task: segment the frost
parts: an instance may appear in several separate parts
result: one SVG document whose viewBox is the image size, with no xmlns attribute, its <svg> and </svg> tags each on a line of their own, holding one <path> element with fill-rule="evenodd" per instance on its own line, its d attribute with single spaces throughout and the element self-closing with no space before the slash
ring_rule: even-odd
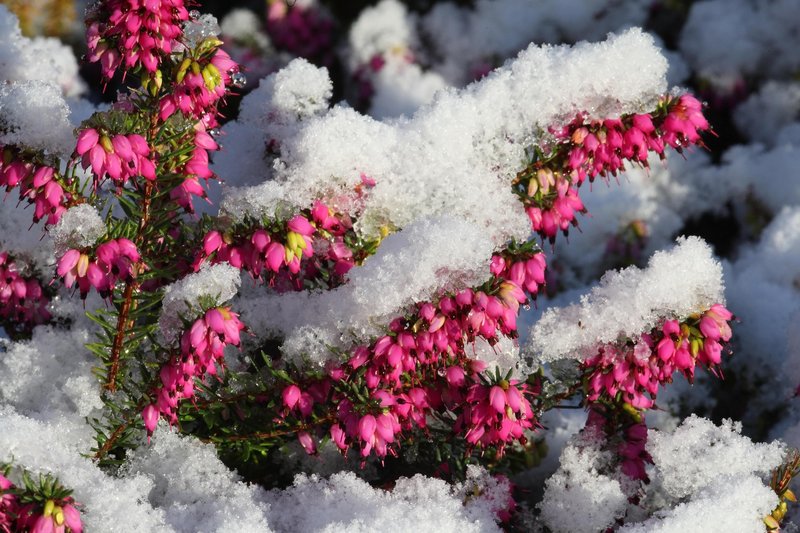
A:
<svg viewBox="0 0 800 533">
<path fill-rule="evenodd" d="M 461 216 L 490 232 L 497 243 L 528 230 L 522 207 L 508 187 L 508 181 L 519 170 L 525 147 L 534 142 L 539 131 L 569 117 L 578 109 L 586 109 L 596 117 L 643 109 L 665 88 L 666 62 L 652 43 L 652 39 L 635 29 L 599 44 L 570 47 L 531 47 L 485 80 L 459 92 L 441 91 L 434 102 L 418 111 L 412 118 L 385 125 L 341 106 L 298 124 L 295 134 L 283 140 L 273 170 L 274 180 L 242 191 L 230 190 L 222 205 L 224 211 L 235 218 L 271 216 L 280 204 L 306 208 L 315 197 L 333 198 L 356 188 L 363 173 L 378 181 L 365 200 L 364 224 L 358 228 L 365 236 L 375 236 L 385 222 L 401 228 L 420 218 L 444 214 Z M 224 176 L 230 164 L 217 169 Z"/>
<path fill-rule="evenodd" d="M 216 18 L 212 15 L 208 14 L 204 14 L 195 19 L 191 19 L 184 23 L 183 33 L 183 37 L 189 49 L 195 48 L 206 39 L 212 37 L 219 35 L 221 31 Z"/>
<path fill-rule="evenodd" d="M 585 436 L 581 435 L 563 449 L 559 460 L 560 465 L 556 473 L 546 481 L 544 498 L 540 504 L 542 522 L 555 532 L 564 533 L 591 533 L 604 530 L 624 515 L 628 497 L 624 493 L 619 481 L 600 472 L 606 467 L 611 455 L 598 449 L 595 444 L 586 441 Z"/>
<path fill-rule="evenodd" d="M 690 531 L 701 530 L 705 533 L 728 533 L 734 531 L 738 533 L 763 533 L 765 529 L 763 518 L 771 512 L 777 503 L 777 497 L 771 489 L 763 484 L 758 477 L 750 475 L 740 476 L 720 476 L 689 500 L 642 523 L 626 525 L 618 530 L 622 533 L 683 533 Z"/>
<path fill-rule="evenodd" d="M 30 39 L 22 35 L 17 18 L 10 12 L 6 6 L 0 5 L 0 35 L 3 35 L 3 45 L 0 49 L 0 79 L 10 82 L 27 82 L 36 81 L 55 85 L 64 96 L 75 97 L 83 93 L 87 89 L 79 74 L 77 61 L 70 47 L 53 38 L 38 37 Z"/>
<path fill-rule="evenodd" d="M 241 482 L 235 472 L 231 471 L 218 459 L 213 445 L 203 444 L 191 437 L 183 437 L 166 427 L 161 426 L 155 434 L 151 445 L 141 447 L 134 452 L 125 468 L 126 477 L 145 477 L 152 480 L 154 484 L 148 495 L 150 504 L 164 510 L 165 522 L 174 527 L 176 531 L 190 531 L 200 533 L 250 531 L 270 532 L 265 526 L 269 506 L 263 502 L 264 494 L 262 489 Z"/>
<path fill-rule="evenodd" d="M 174 531 L 164 523 L 163 513 L 147 504 L 147 494 L 152 490 L 153 482 L 143 476 L 130 476 L 119 479 L 107 476 L 91 460 L 81 455 L 92 443 L 91 429 L 81 420 L 79 431 L 75 424 L 64 420 L 43 423 L 20 415 L 7 407 L 0 407 L 0 462 L 12 461 L 17 465 L 23 466 L 34 473 L 55 473 L 63 484 L 74 490 L 73 497 L 82 504 L 81 513 L 85 531 L 117 531 L 123 529 L 132 533 L 169 533 Z"/>
<path fill-rule="evenodd" d="M 677 246 L 670 251 L 656 253 L 650 260 L 645 270 L 632 267 L 619 271 L 608 272 L 591 292 L 581 297 L 580 303 L 556 309 L 548 309 L 533 327 L 526 350 L 545 362 L 566 358 L 582 358 L 598 344 L 615 342 L 619 337 L 635 338 L 656 326 L 661 319 L 672 317 L 682 318 L 696 312 L 702 312 L 715 303 L 724 303 L 721 265 L 715 260 L 709 246 L 697 237 L 679 238 Z"/>
<path fill-rule="evenodd" d="M 188 275 L 167 287 L 164 295 L 161 314 L 159 318 L 159 324 L 162 335 L 167 343 L 172 343 L 183 328 L 182 319 L 192 320 L 195 316 L 186 313 L 199 313 L 203 298 L 212 298 L 218 306 L 234 297 L 237 293 L 242 278 L 238 269 L 225 263 L 213 265 L 203 265 L 199 272 Z"/>
<path fill-rule="evenodd" d="M 309 532 L 330 533 L 345 531 L 352 533 L 380 531 L 412 532 L 419 531 L 436 531 L 458 533 L 478 533 L 499 531 L 491 514 L 476 507 L 464 508 L 462 501 L 444 481 L 419 475 L 412 478 L 399 478 L 391 492 L 373 488 L 352 473 L 347 472 L 334 475 L 327 479 L 299 474 L 295 479 L 293 486 L 283 491 L 273 491 L 268 499 L 273 509 L 282 510 L 270 517 L 270 526 L 277 532 L 305 531 Z"/>
<path fill-rule="evenodd" d="M 457 86 L 473 80 L 475 68 L 497 57 L 507 57 L 526 47 L 531 42 L 576 42 L 582 40 L 596 41 L 602 39 L 608 32 L 645 24 L 649 3 L 645 0 L 619 2 L 612 0 L 542 0 L 535 2 L 524 0 L 479 0 L 469 9 L 462 8 L 451 2 L 438 2 L 421 23 L 421 32 L 431 40 L 442 61 L 434 67 Z"/>
<path fill-rule="evenodd" d="M 652 431 L 648 438 L 647 450 L 652 456 L 663 487 L 672 497 L 679 498 L 688 496 L 710 485 L 720 476 L 740 476 L 754 474 L 766 475 L 781 463 L 785 452 L 785 446 L 777 442 L 766 444 L 754 443 L 741 434 L 741 424 L 726 420 L 719 426 L 715 426 L 711 421 L 692 415 L 684 421 L 674 433 L 668 435 L 657 431 Z"/>
<path fill-rule="evenodd" d="M 74 148 L 73 128 L 69 120 L 70 111 L 58 87 L 52 83 L 39 81 L 10 82 L 0 86 L 0 145 L 17 145 L 35 150 L 40 150 L 49 155 L 64 156 L 71 154 Z"/>
<path fill-rule="evenodd" d="M 95 208 L 87 203 L 82 203 L 67 210 L 56 225 L 49 230 L 49 234 L 53 238 L 55 245 L 55 253 L 59 256 L 71 248 L 84 248 L 93 245 L 105 234 L 107 230 L 104 222 Z"/>
<path fill-rule="evenodd" d="M 384 240 L 375 255 L 348 273 L 349 283 L 335 289 L 321 293 L 291 293 L 244 300 L 236 307 L 242 310 L 242 318 L 258 332 L 274 329 L 288 335 L 283 347 L 285 354 L 293 358 L 305 357 L 321 364 L 333 355 L 328 347 L 348 348 L 353 341 L 364 341 L 377 334 L 394 316 L 414 302 L 430 300 L 441 290 L 457 290 L 481 283 L 490 277 L 488 267 L 494 246 L 479 229 L 465 222 L 450 218 L 441 218 L 412 225 Z M 263 323 L 258 317 L 264 317 L 268 323 Z"/>
</svg>

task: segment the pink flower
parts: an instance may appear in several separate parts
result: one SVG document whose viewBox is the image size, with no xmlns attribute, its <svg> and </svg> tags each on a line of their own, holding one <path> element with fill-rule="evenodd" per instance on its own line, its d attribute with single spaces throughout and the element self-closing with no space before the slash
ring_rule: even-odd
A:
<svg viewBox="0 0 800 533">
<path fill-rule="evenodd" d="M 85 170 L 91 168 L 97 186 L 101 180 L 107 177 L 113 180 L 118 186 L 122 186 L 130 179 L 139 175 L 151 181 L 156 179 L 154 162 L 149 158 L 150 150 L 146 141 L 142 136 L 135 134 L 126 135 L 120 134 L 101 134 L 93 128 L 83 129 L 79 135 L 76 148 L 76 153 L 82 156 L 82 165 Z"/>
<path fill-rule="evenodd" d="M 230 344 L 236 346 L 240 345 L 240 333 L 245 327 L 239 319 L 237 314 L 224 307 L 216 307 L 206 311 L 203 316 L 195 320 L 189 329 L 184 331 L 180 339 L 180 349 L 181 355 L 179 359 L 173 359 L 161 368 L 160 375 L 162 386 L 154 391 L 157 398 L 155 405 L 159 412 L 173 423 L 177 422 L 176 410 L 179 400 L 194 397 L 194 379 L 218 374 L 217 365 L 223 364 L 225 347 Z"/>
<path fill-rule="evenodd" d="M 171 53 L 178 38 L 182 34 L 181 23 L 189 18 L 183 0 L 108 0 L 101 4 L 100 8 L 92 12 L 87 22 L 87 42 L 89 49 L 88 58 L 90 62 L 100 62 L 102 66 L 103 76 L 110 79 L 118 68 L 123 65 L 128 69 L 141 69 L 153 74 L 158 68 L 161 58 Z"/>
<path fill-rule="evenodd" d="M 315 454 L 317 450 L 316 443 L 313 437 L 306 431 L 298 432 L 298 440 L 302 446 L 305 450 L 307 454 L 311 455 Z"/>
<path fill-rule="evenodd" d="M 157 408 L 153 404 L 146 406 L 142 412 L 142 416 L 144 423 L 145 428 L 148 434 L 148 436 L 152 434 L 157 426 L 159 415 Z"/>
<path fill-rule="evenodd" d="M 82 533 L 83 529 L 80 514 L 76 508 L 72 505 L 68 504 L 62 507 L 64 518 L 64 522 L 67 527 L 73 533 Z"/>
<path fill-rule="evenodd" d="M 283 389 L 282 396 L 283 402 L 285 406 L 289 409 L 293 409 L 300 399 L 301 395 L 301 390 L 295 385 L 291 385 Z"/>
<path fill-rule="evenodd" d="M 211 128 L 216 121 L 214 117 L 216 112 L 215 107 L 218 103 L 228 92 L 227 87 L 233 83 L 232 76 L 238 73 L 239 67 L 226 52 L 218 48 L 209 61 L 195 61 L 196 68 L 184 68 L 178 78 L 171 94 L 165 96 L 160 103 L 160 119 L 165 120 L 173 114 L 179 111 L 188 117 L 205 120 Z"/>
</svg>

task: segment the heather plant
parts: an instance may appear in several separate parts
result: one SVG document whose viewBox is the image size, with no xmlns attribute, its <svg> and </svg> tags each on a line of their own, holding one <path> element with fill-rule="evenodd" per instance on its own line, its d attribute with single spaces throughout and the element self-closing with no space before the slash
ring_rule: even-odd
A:
<svg viewBox="0 0 800 533">
<path fill-rule="evenodd" d="M 245 500 L 259 498 L 239 487 L 217 459 L 265 488 L 295 486 L 276 498 L 302 498 L 330 482 L 303 475 L 304 454 L 321 464 L 348 465 L 358 476 L 332 478 L 356 495 L 362 484 L 394 485 L 393 498 L 404 503 L 422 474 L 444 480 L 426 489 L 442 506 L 454 502 L 483 529 L 520 527 L 537 515 L 551 531 L 631 530 L 682 505 L 699 506 L 725 491 L 708 448 L 721 441 L 750 459 L 727 469 L 742 482 L 728 502 L 750 501 L 739 515 L 751 528 L 778 529 L 794 496 L 788 484 L 797 473 L 797 459 L 781 443 L 753 444 L 731 422 L 719 427 L 694 416 L 669 436 L 647 425 L 675 378 L 691 384 L 703 373 L 722 380 L 736 324 L 724 298 L 721 265 L 703 239 L 682 237 L 672 249 L 654 254 L 646 267 L 610 272 L 576 304 L 548 308 L 527 333 L 521 318 L 552 280 L 550 256 L 590 220 L 585 201 L 588 186 L 611 188 L 627 170 L 647 171 L 677 155 L 702 150 L 712 131 L 702 102 L 687 92 L 665 87 L 666 62 L 649 36 L 634 28 L 594 45 L 531 48 L 461 91 L 443 91 L 413 115 L 381 122 L 330 101 L 333 89 L 326 69 L 297 58 L 243 98 L 236 121 L 222 115 L 222 105 L 246 88 L 243 70 L 224 49 L 215 20 L 182 0 L 101 0 L 86 12 L 87 63 L 98 63 L 104 83 L 125 83 L 113 102 L 70 123 L 56 115 L 50 144 L 21 113 L 0 111 L 0 186 L 33 209 L 22 212 L 53 249 L 52 277 L 16 250 L 0 250 L 0 324 L 14 340 L 72 330 L 75 344 L 95 358 L 78 369 L 99 382 L 94 403 L 77 407 L 92 429 L 92 442 L 74 441 L 97 479 L 140 472 L 162 488 L 163 501 L 184 505 L 169 487 L 186 469 L 207 467 Z M 81 532 L 83 520 L 70 492 L 45 471 L 37 484 L 25 471 L 22 489 L 0 475 L 0 530 Z M 548 415 L 576 406 L 589 412 L 584 428 L 566 446 L 537 512 L 519 506 L 510 478 L 540 459 Z M 327 64 L 333 23 L 310 6 L 270 2 L 266 26 L 276 46 Z M 359 48 L 352 74 L 361 100 L 375 105 L 388 70 L 420 69 L 409 47 L 392 48 L 389 41 Z M 647 244 L 648 226 L 637 218 L 601 245 L 627 262 L 638 261 Z M 189 447 L 207 443 L 202 465 L 164 466 L 165 446 Z M 7 109 L 38 88 L 14 80 L 0 94 Z M 696 456 L 668 468 L 684 430 Z M 583 489 L 600 493 L 605 503 L 580 513 Z M 404 18 L 403 11 L 388 4 L 378 8 Z M 8 424 L 24 427 L 12 408 Z M 619 77 L 639 68 L 639 77 Z"/>
<path fill-rule="evenodd" d="M 81 533 L 83 528 L 79 512 L 74 500 L 70 495 L 71 491 L 61 486 L 58 480 L 48 475 L 41 475 L 35 481 L 27 470 L 13 471 L 9 464 L 2 468 L 0 476 L 0 529 L 4 532 L 19 531 Z M 15 485 L 10 478 L 20 477 L 19 485 Z"/>
</svg>

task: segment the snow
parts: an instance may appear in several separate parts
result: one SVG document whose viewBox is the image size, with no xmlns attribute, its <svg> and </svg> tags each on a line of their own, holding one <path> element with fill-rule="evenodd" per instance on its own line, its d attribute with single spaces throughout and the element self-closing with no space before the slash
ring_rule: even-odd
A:
<svg viewBox="0 0 800 533">
<path fill-rule="evenodd" d="M 613 525 L 616 519 L 621 518 L 624 514 L 628 499 L 619 481 L 601 472 L 612 459 L 613 455 L 600 449 L 591 436 L 581 434 L 562 450 L 559 460 L 560 465 L 558 469 L 545 483 L 545 494 L 540 506 L 542 522 L 554 532 L 587 533 L 601 531 Z"/>
<path fill-rule="evenodd" d="M 0 435 L 0 461 L 5 462 L 13 460 L 15 464 L 23 466 L 34 473 L 55 473 L 63 484 L 73 489 L 75 499 L 82 504 L 81 515 L 86 530 L 116 531 L 124 524 L 126 531 L 168 533 L 174 531 L 164 523 L 163 511 L 154 509 L 147 501 L 147 494 L 152 490 L 153 481 L 144 476 L 128 476 L 124 478 L 114 478 L 103 473 L 91 460 L 81 455 L 92 443 L 88 428 L 82 420 L 79 425 L 65 420 L 46 422 L 25 417 L 3 406 L 0 410 L 0 424 L 4 428 Z"/>
<path fill-rule="evenodd" d="M 236 305 L 242 312 L 242 317 L 259 334 L 278 332 L 287 336 L 282 348 L 284 354 L 299 364 L 306 360 L 320 365 L 336 355 L 330 348 L 348 349 L 355 342 L 363 342 L 379 334 L 393 317 L 415 302 L 429 301 L 441 290 L 455 291 L 481 283 L 490 276 L 488 268 L 494 246 L 480 230 L 467 222 L 451 218 L 442 218 L 412 225 L 388 237 L 383 241 L 376 254 L 348 273 L 349 283 L 332 290 L 320 293 L 293 293 L 255 297 Z M 417 249 L 418 255 L 407 254 L 410 248 Z"/>
<path fill-rule="evenodd" d="M 69 120 L 70 110 L 59 89 L 55 84 L 41 81 L 22 81 L 8 83 L 0 86 L 0 145 L 16 145 L 40 151 L 52 156 L 66 156 L 74 151 L 73 127 Z"/>
<path fill-rule="evenodd" d="M 0 405 L 13 406 L 17 412 L 57 424 L 62 420 L 69 420 L 73 423 L 83 425 L 85 417 L 95 413 L 103 405 L 100 399 L 100 386 L 91 374 L 95 361 L 83 345 L 94 340 L 91 332 L 81 327 L 75 327 L 68 332 L 49 327 L 36 328 L 32 339 L 24 342 L 10 343 L 0 355 Z M 42 394 L 42 385 L 46 386 L 47 394 Z"/>
<path fill-rule="evenodd" d="M 245 318 L 256 325 L 270 316 L 270 328 L 290 335 L 283 348 L 295 357 L 302 355 L 320 363 L 327 345 L 337 346 L 376 332 L 370 323 L 445 289 L 481 282 L 478 272 L 485 273 L 491 252 L 512 238 L 523 240 L 530 233 L 529 222 L 521 205 L 508 186 L 508 181 L 519 169 L 525 146 L 536 140 L 540 130 L 570 116 L 577 107 L 598 116 L 642 109 L 663 89 L 666 63 L 649 36 L 632 29 L 601 44 L 570 47 L 531 47 L 485 80 L 462 91 L 441 92 L 435 101 L 408 119 L 383 124 L 341 106 L 298 122 L 294 135 L 281 137 L 280 156 L 273 164 L 273 179 L 244 189 L 226 191 L 221 212 L 233 218 L 272 216 L 290 206 L 308 206 L 317 195 L 335 200 L 359 184 L 362 172 L 378 181 L 365 198 L 356 230 L 367 238 L 379 235 L 381 228 L 406 228 L 398 237 L 385 239 L 377 256 L 351 272 L 347 287 L 319 296 L 289 294 L 265 298 L 250 306 Z M 299 78 L 308 79 L 312 71 L 299 62 L 294 68 Z M 261 104 L 261 109 L 280 108 L 275 90 L 270 104 Z M 321 318 L 303 318 L 304 313 L 318 314 Z M 350 140 L 345 146 L 336 141 L 344 136 Z M 263 96 L 270 94 L 268 78 Z M 360 309 L 368 303 L 369 315 Z M 227 165 L 216 170 L 224 175 Z"/>
<path fill-rule="evenodd" d="M 147 496 L 151 505 L 164 510 L 164 521 L 177 531 L 194 531 L 200 533 L 250 531 L 271 531 L 265 526 L 271 507 L 264 501 L 265 495 L 263 489 L 240 481 L 237 474 L 229 469 L 218 459 L 213 445 L 203 444 L 191 437 L 182 437 L 165 425 L 156 431 L 151 445 L 139 447 L 125 465 L 125 477 L 143 477 L 152 481 L 153 485 Z"/>
<path fill-rule="evenodd" d="M 661 485 L 670 496 L 679 499 L 690 495 L 708 486 L 719 476 L 740 476 L 754 474 L 767 475 L 782 462 L 786 450 L 783 444 L 776 442 L 768 444 L 753 443 L 746 437 L 741 435 L 741 424 L 726 420 L 718 427 L 708 420 L 692 415 L 672 434 L 665 434 L 653 430 L 648 437 L 647 450 L 652 456 L 657 469 Z"/>
<path fill-rule="evenodd" d="M 107 231 L 104 220 L 93 206 L 87 203 L 83 203 L 68 209 L 62 216 L 57 224 L 50 228 L 49 233 L 55 244 L 55 253 L 59 256 L 71 248 L 84 248 L 95 244 Z"/>
<path fill-rule="evenodd" d="M 701 150 L 650 161 L 650 171 L 631 170 L 609 186 L 598 182 L 582 195 L 591 215 L 547 259 L 561 293 L 556 299 L 539 298 L 541 318 L 530 327 L 522 354 L 570 365 L 598 343 L 637 336 L 667 317 L 683 317 L 723 301 L 736 315 L 732 356 L 723 367 L 737 378 L 726 383 L 743 401 L 742 422 L 715 424 L 694 414 L 675 427 L 687 409 L 708 413 L 719 401 L 717 387 L 702 375 L 691 385 L 679 380 L 658 396 L 663 412 L 648 413 L 651 481 L 636 506 L 605 442 L 578 432 L 586 419 L 584 410 L 549 411 L 543 419 L 550 451 L 539 470 L 527 470 L 518 477 L 536 494 L 544 488 L 539 525 L 530 515 L 525 524 L 554 531 L 599 531 L 624 519 L 620 532 L 764 531 L 762 519 L 778 501 L 764 480 L 800 436 L 800 410 L 791 399 L 800 381 L 800 182 L 796 168 L 800 138 L 798 71 L 798 10 L 794 0 L 704 0 L 692 3 L 676 50 L 661 50 L 661 42 L 632 27 L 648 21 L 650 0 L 478 0 L 470 7 L 439 1 L 429 12 L 411 13 L 401 2 L 385 0 L 364 11 L 349 33 L 342 58 L 352 73 L 380 54 L 386 64 L 367 76 L 374 90 L 367 117 L 332 99 L 334 92 L 328 71 L 299 58 L 266 79 L 243 100 L 237 120 L 225 125 L 213 167 L 226 181 L 221 214 L 236 222 L 253 217 L 282 219 L 320 197 L 341 212 L 359 215 L 355 231 L 363 238 L 386 236 L 377 253 L 349 273 L 347 284 L 326 293 L 278 294 L 241 285 L 239 271 L 224 265 L 209 266 L 165 289 L 160 326 L 168 343 L 206 299 L 231 305 L 258 338 L 279 333 L 287 359 L 317 368 L 336 354 L 382 333 L 389 320 L 424 300 L 487 280 L 489 258 L 511 238 L 526 239 L 530 225 L 507 183 L 522 166 L 526 147 L 548 139 L 547 128 L 570 120 L 579 109 L 597 118 L 648 110 L 669 83 L 710 82 L 709 99 L 753 92 L 731 112 L 736 128 L 748 143 L 729 148 L 717 164 Z M 505 505 L 509 484 L 471 466 L 465 483 L 450 483 L 427 477 L 400 478 L 390 491 L 366 483 L 377 463 L 355 473 L 358 461 L 344 461 L 329 442 L 316 457 L 306 457 L 295 442 L 287 447 L 283 469 L 300 473 L 288 489 L 269 491 L 246 483 L 218 459 L 212 446 L 163 425 L 111 475 L 84 456 L 96 442 L 86 420 L 102 410 L 100 385 L 91 374 L 97 360 L 83 347 L 96 339 L 97 329 L 83 314 L 107 305 L 94 294 L 84 304 L 62 289 L 52 299 L 51 312 L 71 328 L 40 326 L 27 342 L 0 341 L 0 462 L 11 460 L 35 473 L 52 472 L 74 491 L 88 531 L 499 531 L 493 515 Z M 99 108 L 78 97 L 86 91 L 71 49 L 53 38 L 24 37 L 9 10 L 0 5 L 0 76 L 0 142 L 43 152 L 48 164 L 73 153 L 75 127 Z M 91 247 L 106 231 L 100 213 L 85 204 L 71 208 L 46 235 L 41 224 L 28 231 L 31 212 L 10 199 L 0 206 L 0 248 L 50 281 L 58 253 L 69 247 Z M 743 234 L 721 264 L 703 241 L 691 236 L 665 251 L 687 222 L 708 213 L 734 217 Z M 607 242 L 633 221 L 644 221 L 649 233 L 642 254 L 649 267 L 608 273 L 597 286 L 593 280 L 608 266 Z M 507 338 L 492 347 L 480 340 L 467 353 L 522 378 L 532 370 L 521 363 L 519 344 Z M 271 55 L 259 17 L 238 9 L 222 21 L 221 31 Z M 220 31 L 211 16 L 187 24 L 191 43 Z M 787 444 L 751 442 L 747 432 L 783 438 Z M 354 200 L 363 173 L 378 182 Z M 528 43 L 596 41 L 615 31 L 602 43 L 555 46 Z M 480 73 L 505 62 L 501 68 L 467 87 Z"/>
<path fill-rule="evenodd" d="M 225 263 L 212 265 L 204 264 L 198 272 L 186 276 L 166 288 L 162 302 L 162 308 L 159 320 L 160 331 L 166 343 L 170 343 L 176 340 L 183 328 L 183 320 L 192 320 L 204 310 L 201 305 L 204 299 L 210 299 L 220 306 L 231 299 L 237 294 L 241 279 L 240 270 Z"/>
<path fill-rule="evenodd" d="M 187 45 L 191 49 L 196 48 L 198 44 L 211 37 L 217 37 L 221 31 L 220 27 L 216 18 L 209 14 L 203 14 L 196 18 L 186 21 L 183 26 L 183 35 Z"/>
<path fill-rule="evenodd" d="M 777 498 L 772 490 L 764 485 L 758 477 L 750 475 L 744 476 L 720 476 L 685 503 L 680 503 L 673 508 L 641 523 L 625 525 L 618 531 L 628 533 L 681 533 L 695 530 L 700 526 L 704 532 L 715 533 L 727 533 L 733 531 L 744 533 L 762 533 L 765 529 L 763 518 L 771 512 L 777 503 Z"/>
<path fill-rule="evenodd" d="M 535 141 L 538 131 L 568 118 L 575 109 L 585 109 L 597 117 L 644 109 L 666 88 L 664 78 L 666 63 L 647 35 L 632 29 L 601 44 L 569 47 L 532 47 L 490 77 L 459 92 L 442 91 L 434 102 L 418 111 L 412 118 L 389 124 L 377 122 L 350 109 L 337 106 L 323 116 L 300 122 L 293 137 L 282 139 L 280 156 L 273 164 L 273 180 L 242 191 L 229 191 L 229 200 L 223 199 L 222 211 L 236 219 L 251 216 L 271 215 L 281 203 L 305 208 L 315 196 L 331 197 L 352 191 L 363 173 L 379 182 L 367 198 L 360 231 L 366 235 L 376 235 L 381 224 L 388 222 L 400 228 L 418 219 L 444 213 L 464 217 L 492 230 L 498 243 L 523 230 L 522 208 L 507 186 L 508 180 L 518 169 L 526 146 Z M 230 164 L 214 168 L 224 177 Z M 351 141 L 344 145 L 335 141 L 345 137 Z"/>
<path fill-rule="evenodd" d="M 351 27 L 348 36 L 348 42 L 350 49 L 349 57 L 353 67 L 367 64 L 374 56 L 378 56 L 396 49 L 403 49 L 417 46 L 418 38 L 416 32 L 415 17 L 409 14 L 403 4 L 396 0 L 383 0 L 376 5 L 363 10 L 356 21 Z"/>
<path fill-rule="evenodd" d="M 282 510 L 270 524 L 277 532 L 304 531 L 326 533 L 345 531 L 354 533 L 376 531 L 408 532 L 425 531 L 484 533 L 499 531 L 490 514 L 471 511 L 463 506 L 461 497 L 444 481 L 419 475 L 412 478 L 400 478 L 390 492 L 374 489 L 351 473 L 334 474 L 327 480 L 301 474 L 296 477 L 293 486 L 283 491 L 271 493 L 269 500 L 273 508 Z M 316 512 L 308 513 L 313 508 Z"/>
<path fill-rule="evenodd" d="M 42 37 L 28 38 L 22 35 L 17 18 L 4 5 L 0 5 L 0 35 L 4 35 L 3 46 L 0 50 L 0 79 L 9 82 L 31 82 L 36 81 L 54 85 L 66 97 L 76 97 L 85 92 L 86 86 L 78 73 L 78 63 L 70 47 L 55 38 Z"/>
<path fill-rule="evenodd" d="M 522 0 L 502 0 L 498 1 L 478 0 L 472 9 L 462 8 L 451 2 L 438 2 L 421 23 L 422 31 L 433 43 L 438 56 L 444 59 L 434 67 L 456 86 L 471 81 L 469 68 L 495 57 L 506 58 L 524 48 L 531 42 L 576 42 L 582 40 L 599 41 L 609 32 L 644 24 L 648 2 L 636 0 L 627 2 L 580 0 L 547 0 L 533 3 Z"/>
<path fill-rule="evenodd" d="M 615 342 L 620 337 L 636 338 L 656 326 L 660 321 L 670 318 L 684 318 L 693 313 L 702 312 L 715 303 L 724 303 L 722 268 L 707 244 L 697 237 L 680 238 L 672 250 L 658 252 L 652 256 L 645 270 L 634 267 L 606 273 L 597 285 L 577 303 L 565 307 L 547 309 L 531 330 L 529 344 L 524 349 L 543 363 L 565 358 L 579 359 L 589 355 L 598 344 Z"/>
</svg>

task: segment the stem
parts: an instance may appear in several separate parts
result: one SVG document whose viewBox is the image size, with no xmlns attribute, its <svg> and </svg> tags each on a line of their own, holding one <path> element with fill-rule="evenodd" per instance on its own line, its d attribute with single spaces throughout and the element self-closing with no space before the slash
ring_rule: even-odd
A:
<svg viewBox="0 0 800 533">
<path fill-rule="evenodd" d="M 119 370 L 120 356 L 125 336 L 129 326 L 128 321 L 128 317 L 132 302 L 133 288 L 133 281 L 128 281 L 123 292 L 123 300 L 118 317 L 116 332 L 112 346 L 111 357 L 111 364 L 108 371 L 106 381 L 104 388 L 111 392 L 116 392 L 116 380 Z"/>
<path fill-rule="evenodd" d="M 335 421 L 335 415 L 330 414 L 313 422 L 305 423 L 293 428 L 290 428 L 268 432 L 260 432 L 243 435 L 225 435 L 222 439 L 227 442 L 237 442 L 253 440 L 267 440 L 307 430 L 331 422 Z M 208 443 L 212 443 L 216 440 L 213 437 L 206 439 L 199 439 L 203 442 Z"/>
<path fill-rule="evenodd" d="M 129 427 L 131 420 L 129 419 L 124 422 L 124 423 L 117 427 L 113 433 L 109 437 L 100 449 L 95 453 L 94 458 L 95 460 L 99 460 L 106 456 L 116 442 L 125 430 Z"/>
<path fill-rule="evenodd" d="M 123 301 L 120 308 L 111 354 L 111 361 L 104 388 L 110 392 L 117 392 L 117 380 L 120 364 L 120 357 L 126 335 L 133 324 L 127 319 L 131 309 L 134 290 L 138 288 L 138 284 L 135 279 L 136 275 L 143 271 L 144 264 L 141 260 L 133 266 L 133 276 L 126 283 L 123 295 Z M 140 248 L 150 216 L 151 198 L 154 187 L 153 182 L 146 180 L 144 187 L 144 193 L 142 203 L 142 212 L 134 242 L 137 248 Z"/>
</svg>

